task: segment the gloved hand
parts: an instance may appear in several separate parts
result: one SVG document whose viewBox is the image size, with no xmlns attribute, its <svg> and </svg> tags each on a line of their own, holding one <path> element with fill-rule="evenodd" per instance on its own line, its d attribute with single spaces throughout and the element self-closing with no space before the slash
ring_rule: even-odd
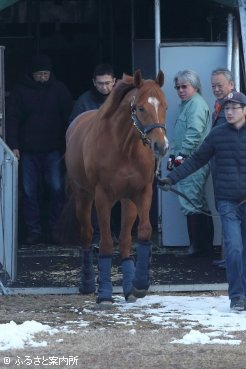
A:
<svg viewBox="0 0 246 369">
<path fill-rule="evenodd" d="M 166 166 L 167 171 L 171 171 L 173 170 L 175 157 L 174 155 L 170 155 L 167 163 L 167 168 Z"/>
<path fill-rule="evenodd" d="M 170 190 L 172 183 L 171 179 L 167 177 L 163 177 L 165 178 L 158 178 L 158 181 L 157 179 L 158 186 L 161 190 L 168 191 Z"/>
<path fill-rule="evenodd" d="M 185 155 L 181 153 L 179 153 L 179 154 L 174 160 L 174 167 L 177 167 L 183 163 L 186 158 L 186 155 Z"/>
</svg>

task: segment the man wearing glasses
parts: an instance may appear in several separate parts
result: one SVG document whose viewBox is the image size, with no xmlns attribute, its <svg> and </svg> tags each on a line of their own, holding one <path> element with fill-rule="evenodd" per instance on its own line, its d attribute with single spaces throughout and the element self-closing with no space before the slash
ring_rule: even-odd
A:
<svg viewBox="0 0 246 369">
<path fill-rule="evenodd" d="M 115 84 L 116 80 L 112 66 L 109 64 L 100 64 L 95 67 L 92 80 L 93 84 L 91 88 L 78 97 L 77 101 L 75 103 L 71 114 L 69 118 L 69 123 L 71 123 L 77 116 L 86 111 L 91 110 L 98 109 L 104 102 L 108 96 L 111 92 Z M 120 204 L 119 202 L 113 207 L 112 212 L 111 225 L 113 236 L 116 238 L 118 235 L 120 227 Z M 99 243 L 100 237 L 100 233 L 96 211 L 95 206 L 92 206 L 92 225 L 94 230 L 93 235 L 92 244 L 97 248 Z"/>
<path fill-rule="evenodd" d="M 189 70 L 184 70 L 177 73 L 174 78 L 174 86 L 181 101 L 178 116 L 175 122 L 173 140 L 171 144 L 170 156 L 167 165 L 167 170 L 171 171 L 173 168 L 177 167 L 185 161 L 203 141 L 211 129 L 210 115 L 208 106 L 201 94 L 201 85 L 199 77 L 196 72 Z M 211 256 L 213 244 L 213 223 L 211 217 L 203 213 L 209 213 L 209 209 L 207 201 L 205 197 L 205 185 L 210 172 L 208 164 L 196 173 L 181 181 L 178 185 L 177 189 L 191 201 L 195 205 L 193 206 L 183 198 L 179 197 L 182 213 L 186 216 L 187 222 L 187 226 L 190 243 L 188 256 L 193 257 L 198 257 Z"/>
<path fill-rule="evenodd" d="M 227 123 L 223 107 L 225 100 L 229 94 L 235 90 L 233 78 L 231 71 L 228 68 L 220 67 L 212 71 L 211 76 L 211 84 L 213 93 L 216 98 L 214 107 L 214 111 L 212 115 L 212 128 L 217 127 L 218 125 Z M 212 262 L 220 268 L 225 268 L 224 252 L 223 239 L 222 241 L 221 254 L 221 258 Z M 212 178 L 214 178 L 216 174 L 216 169 L 214 165 L 214 159 L 211 162 L 211 168 Z"/>
<path fill-rule="evenodd" d="M 112 90 L 116 80 L 114 76 L 114 72 L 112 66 L 108 64 L 100 64 L 95 67 L 93 74 L 93 78 L 92 80 L 93 84 L 91 88 L 78 97 L 77 101 L 75 103 L 71 114 L 69 118 L 70 123 L 80 114 L 84 112 L 89 110 L 98 109 L 104 102 Z"/>
<path fill-rule="evenodd" d="M 175 184 L 203 167 L 213 158 L 216 172 L 214 179 L 214 189 L 217 208 L 220 215 L 222 226 L 224 243 L 227 279 L 229 287 L 228 292 L 230 301 L 230 308 L 235 311 L 239 311 L 246 310 L 246 169 L 246 123 L 245 119 L 246 115 L 246 95 L 234 91 L 228 95 L 223 106 L 227 123 L 219 125 L 215 130 L 213 128 L 200 147 L 178 168 L 173 171 L 165 178 L 159 180 L 159 187 L 164 190 L 169 190 L 171 185 Z"/>
</svg>

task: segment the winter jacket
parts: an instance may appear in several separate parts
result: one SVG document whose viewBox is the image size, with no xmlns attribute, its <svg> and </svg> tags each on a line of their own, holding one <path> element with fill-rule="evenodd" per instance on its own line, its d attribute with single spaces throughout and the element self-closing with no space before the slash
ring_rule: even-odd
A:
<svg viewBox="0 0 246 369">
<path fill-rule="evenodd" d="M 194 152 L 190 158 L 177 168 L 171 172 L 168 176 L 172 181 L 173 184 L 186 177 L 208 163 L 211 158 L 214 158 L 214 164 L 216 169 L 213 174 L 215 198 L 218 200 L 229 200 L 239 202 L 246 198 L 246 124 L 238 130 L 232 125 L 227 123 L 220 125 L 212 130 L 198 149 Z"/>
<path fill-rule="evenodd" d="M 70 124 L 77 116 L 86 111 L 91 110 L 97 109 L 103 104 L 106 99 L 108 95 L 104 95 L 99 92 L 94 86 L 93 88 L 87 91 L 80 96 L 79 97 L 75 103 L 71 115 L 70 113 L 69 122 Z"/>
<path fill-rule="evenodd" d="M 178 156 L 180 153 L 184 155 L 189 156 L 201 143 L 210 131 L 211 126 L 209 109 L 207 104 L 200 94 L 196 93 L 190 100 L 184 101 L 180 104 L 180 111 L 177 119 L 175 123 L 173 136 L 174 138 L 171 146 L 170 155 Z"/>
<path fill-rule="evenodd" d="M 200 94 L 196 93 L 189 100 L 181 102 L 179 114 L 175 123 L 173 140 L 170 154 L 176 157 L 180 154 L 184 155 L 188 157 L 192 154 L 197 147 L 201 144 L 211 128 L 210 115 L 208 106 Z M 186 215 L 202 211 L 209 211 L 208 203 L 205 196 L 205 192 L 204 188 L 210 171 L 208 165 L 202 168 L 196 173 L 179 183 L 177 187 L 178 191 L 189 197 L 196 208 L 179 196 L 180 208 L 184 215 Z"/>
<path fill-rule="evenodd" d="M 68 123 L 68 118 L 73 106 L 73 99 L 71 94 L 63 83 L 59 81 L 51 74 L 49 81 L 44 83 L 40 83 L 33 80 L 31 76 L 25 75 L 21 81 L 15 87 L 10 95 L 6 111 L 6 135 L 7 143 L 11 149 L 18 149 L 22 151 L 33 153 L 47 152 L 55 150 L 63 150 L 65 146 L 65 133 Z"/>
<path fill-rule="evenodd" d="M 223 124 L 227 123 L 227 121 L 225 117 L 224 108 L 223 110 L 224 99 L 217 99 L 215 103 L 214 111 L 212 115 L 212 126 L 213 128 L 221 124 Z"/>
</svg>

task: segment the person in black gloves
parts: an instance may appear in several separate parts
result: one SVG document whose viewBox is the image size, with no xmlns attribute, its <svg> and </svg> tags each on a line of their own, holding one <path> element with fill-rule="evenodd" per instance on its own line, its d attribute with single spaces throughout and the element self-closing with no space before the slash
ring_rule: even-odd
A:
<svg viewBox="0 0 246 369">
<path fill-rule="evenodd" d="M 246 310 L 246 169 L 246 123 L 245 119 L 246 113 L 246 96 L 238 92 L 231 92 L 225 100 L 224 109 L 227 123 L 219 126 L 211 131 L 202 144 L 184 163 L 170 173 L 167 177 L 158 180 L 158 184 L 161 189 L 167 191 L 170 187 L 199 170 L 206 165 L 213 157 L 216 170 L 216 174 L 214 180 L 214 186 L 216 205 L 221 219 L 225 252 L 226 270 L 229 287 L 228 291 L 231 302 L 230 305 L 231 309 L 237 311 Z"/>
</svg>

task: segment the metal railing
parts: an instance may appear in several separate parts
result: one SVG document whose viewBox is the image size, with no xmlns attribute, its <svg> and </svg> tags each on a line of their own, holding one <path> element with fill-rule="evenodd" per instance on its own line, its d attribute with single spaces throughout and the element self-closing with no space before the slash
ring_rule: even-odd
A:
<svg viewBox="0 0 246 369">
<path fill-rule="evenodd" d="M 18 225 L 18 160 L 0 137 L 0 262 L 2 265 L 3 272 L 8 274 L 8 276 L 13 282 L 16 278 L 17 270 L 17 247 Z"/>
</svg>

